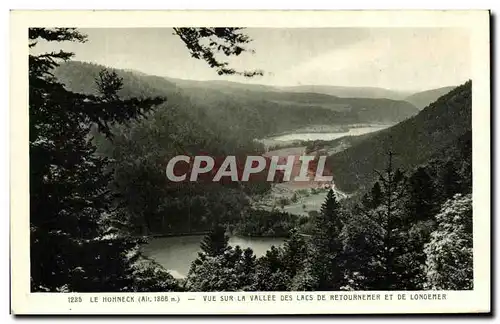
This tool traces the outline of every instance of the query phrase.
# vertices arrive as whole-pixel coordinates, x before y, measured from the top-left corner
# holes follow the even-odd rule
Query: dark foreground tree
[[[432,180],[425,167],[418,167],[409,178],[408,183],[408,200],[406,204],[407,208],[408,217],[410,221],[423,221],[431,219],[435,214],[435,207],[437,199],[437,193]]]
[[[93,126],[108,137],[112,138],[111,125],[123,123],[143,116],[155,106],[163,102],[164,98],[131,99],[123,100],[116,95],[123,82],[112,73],[101,72],[97,84],[100,95],[86,95],[70,92],[52,76],[52,70],[58,66],[58,62],[70,59],[74,54],[60,51],[29,56],[30,185],[31,269],[32,291],[104,291],[147,290],[147,287],[136,286],[145,282],[152,287],[151,282],[136,280],[138,273],[158,273],[147,269],[155,266],[150,264],[141,270],[136,267],[141,258],[140,253],[132,253],[140,243],[115,227],[118,211],[112,207],[112,198],[107,190],[111,174],[106,172],[108,160],[95,154],[95,148],[88,137]],[[29,28],[29,47],[34,48],[39,41],[58,42],[64,41],[85,42],[86,36],[71,28]],[[223,49],[227,55],[237,55],[243,51],[237,45],[249,41],[246,37],[233,39],[231,35],[238,32],[232,29],[223,31],[215,30],[213,36],[230,42]],[[195,28],[199,34],[193,35],[191,29],[176,32],[186,43],[193,53],[200,53],[200,49],[190,47],[207,33]],[[210,50],[220,50],[212,46],[208,49],[203,49],[201,58],[208,61]],[[172,278],[163,272],[158,280],[168,281]],[[175,287],[167,285],[160,288],[167,290]],[[217,68],[228,66],[210,65]],[[222,74],[229,72],[222,68]],[[190,34],[188,38],[181,37]]]
[[[292,278],[296,276],[298,272],[302,270],[306,261],[307,255],[307,245],[306,241],[302,235],[295,228],[290,231],[288,239],[284,242],[282,250],[282,262],[284,267],[288,273],[288,275]]]
[[[191,264],[190,270],[189,272],[191,277],[191,273],[200,273],[198,267],[204,267],[207,266],[202,264],[210,258],[214,258],[218,256],[224,256],[225,252],[230,251],[231,247],[228,245],[229,237],[226,233],[226,228],[220,224],[216,224],[213,228],[208,234],[204,236],[200,244],[201,252],[198,252],[198,256]]]
[[[207,256],[214,257],[222,254],[228,249],[228,245],[229,237],[226,233],[226,228],[221,225],[216,225],[212,231],[204,237],[200,245],[201,249]]]
[[[345,263],[343,251],[343,241],[341,234],[344,226],[340,210],[340,206],[333,190],[330,190],[323,205],[319,214],[315,219],[311,241],[311,273],[316,282],[316,290],[322,291],[339,290],[345,283],[344,279],[345,275]]]
[[[400,257],[407,252],[407,242],[408,222],[404,212],[404,201],[406,177],[401,170],[393,168],[393,153],[389,152],[387,166],[383,172],[377,171],[379,179],[372,189],[371,194],[365,197],[363,205],[353,209],[347,221],[345,233],[345,251],[347,255],[346,268],[349,289],[361,290],[368,289],[374,290],[401,289],[407,285],[402,280],[406,271],[405,264],[405,258]]]
[[[406,178],[403,172],[399,169],[393,169],[393,152],[388,151],[388,162],[384,173],[379,173],[382,192],[382,200],[380,205],[372,211],[377,221],[381,226],[380,233],[381,253],[379,256],[381,264],[380,280],[376,286],[383,289],[398,289],[402,284],[399,279],[400,273],[404,270],[402,266],[398,261],[398,257],[404,249],[405,239],[405,229],[407,226],[407,220],[404,215],[403,200],[405,193],[405,187]]]
[[[281,248],[273,246],[262,257],[258,259],[255,269],[255,282],[252,290],[261,291],[276,291],[299,290],[313,290],[315,283],[310,273],[308,256],[307,243],[303,236],[295,228],[289,231],[289,236]]]
[[[287,291],[290,285],[291,278],[285,268],[282,257],[282,249],[278,248],[273,245],[266,253],[266,254],[257,260],[255,279],[253,290],[258,291]]]
[[[69,92],[51,75],[51,70],[57,66],[57,59],[67,60],[73,55],[62,51],[58,53],[48,53],[29,56],[30,167],[31,274],[33,291],[106,291],[135,290],[132,274],[134,270],[131,266],[138,258],[127,258],[127,253],[136,247],[139,242],[113,228],[111,202],[107,187],[109,176],[105,171],[107,160],[94,154],[96,149],[87,138],[92,125],[98,125],[101,131],[110,136],[109,124],[122,122],[138,117],[162,102],[163,98],[121,100],[109,94],[90,96]],[[84,41],[85,37],[72,29],[52,29],[34,28],[29,30],[30,48],[40,39],[48,41]],[[112,76],[99,85],[111,89],[120,82]]]
[[[255,272],[255,256],[250,248],[243,250],[238,246],[234,247],[227,247],[222,254],[218,254],[213,256],[209,256],[203,252],[199,254],[199,256],[192,264],[185,282],[185,289],[189,291],[242,291],[251,290],[253,283]]]
[[[452,198],[454,194],[462,192],[462,181],[461,177],[458,172],[454,162],[448,160],[444,165],[440,175],[440,182],[442,185],[442,195],[444,199]]]
[[[242,32],[242,28],[219,27],[213,28],[204,28],[174,28],[174,33],[179,36],[189,50],[192,57],[203,60],[212,68],[216,70],[219,75],[228,75],[237,74],[249,77],[257,75],[262,75],[262,71],[255,70],[253,71],[237,71],[229,66],[228,62],[215,55],[219,53],[227,57],[232,56],[237,56],[244,52],[251,52],[253,51],[245,47],[251,41],[250,37]]]

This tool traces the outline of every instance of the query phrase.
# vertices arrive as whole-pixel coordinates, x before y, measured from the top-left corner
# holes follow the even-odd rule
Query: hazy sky
[[[229,80],[274,85],[298,85],[302,84],[381,87],[397,90],[424,90],[439,87],[459,84],[470,78],[470,53],[468,36],[464,30],[456,29],[406,28],[379,29],[359,28],[298,29],[247,29],[246,33],[254,40],[248,45],[255,50],[255,54],[243,54],[230,61],[233,67],[240,70],[263,69],[265,76],[252,78],[219,76],[202,61],[191,58],[182,41],[167,28],[135,28],[131,29],[81,29],[80,31],[88,35],[88,41],[83,44],[70,43],[38,44],[36,51],[44,51],[62,48],[75,52],[75,60],[93,62],[117,68],[132,69],[155,75],[198,80]]]

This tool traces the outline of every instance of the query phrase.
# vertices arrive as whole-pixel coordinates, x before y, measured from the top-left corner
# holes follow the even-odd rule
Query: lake
[[[384,129],[391,125],[372,125],[365,127],[356,127],[350,128],[348,132],[303,132],[305,133],[299,132],[291,133],[273,137],[269,140],[276,141],[281,141],[285,142],[292,141],[306,141],[323,140],[327,141],[336,139],[341,137],[348,136],[356,136]]]
[[[143,246],[144,254],[159,263],[171,273],[176,278],[182,278],[186,276],[189,270],[192,261],[196,259],[200,250],[200,243],[204,236],[185,236],[171,237],[153,238],[148,244]],[[257,257],[264,255],[268,249],[270,249],[272,245],[279,246],[284,243],[284,238],[252,237],[231,237],[229,241],[229,245],[234,246],[238,245],[243,249],[251,247]]]

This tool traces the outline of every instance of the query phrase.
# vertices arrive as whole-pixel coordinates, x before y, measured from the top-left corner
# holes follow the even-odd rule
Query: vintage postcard
[[[490,12],[479,11],[11,11],[11,309],[14,314],[344,314],[491,313],[490,232]]]

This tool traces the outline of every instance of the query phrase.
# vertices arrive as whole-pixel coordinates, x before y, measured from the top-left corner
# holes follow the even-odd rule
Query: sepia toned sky
[[[283,86],[308,85],[363,86],[381,87],[394,90],[417,91],[459,84],[470,78],[470,53],[468,36],[464,30],[457,29],[419,28],[393,28],[389,29],[351,28],[306,29],[250,28],[245,31],[253,40],[248,46],[255,50],[254,54],[246,53],[230,60],[231,66],[239,70],[261,69],[265,72],[265,76],[252,78],[219,76],[202,61],[191,58],[182,41],[168,28],[136,28],[132,29],[79,29],[89,37],[85,44],[69,43],[38,43],[35,52],[63,49],[75,52],[75,60],[99,63],[111,67],[136,70],[149,74],[195,80],[225,80]]]

